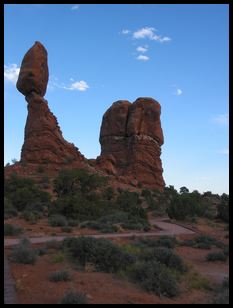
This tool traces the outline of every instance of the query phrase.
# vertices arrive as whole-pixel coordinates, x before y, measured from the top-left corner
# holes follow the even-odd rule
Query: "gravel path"
[[[134,236],[137,237],[160,236],[164,235],[168,235],[173,236],[183,234],[195,234],[195,232],[191,230],[185,228],[181,226],[176,225],[172,223],[166,222],[162,219],[161,220],[157,219],[151,221],[151,224],[155,225],[161,229],[160,231],[146,232],[132,232],[122,233],[100,234],[94,234],[84,235],[85,236],[90,236],[96,238],[126,238]],[[31,243],[33,244],[44,243],[51,240],[62,241],[66,238],[69,237],[77,237],[84,236],[82,235],[73,235],[69,236],[54,236],[38,237],[30,238]],[[4,239],[4,247],[7,247],[17,245],[20,241],[20,239],[16,238],[18,239]]]

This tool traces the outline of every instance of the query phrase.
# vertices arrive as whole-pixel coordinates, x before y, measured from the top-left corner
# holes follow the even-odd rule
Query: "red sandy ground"
[[[18,298],[20,304],[57,304],[67,290],[72,288],[86,294],[90,304],[193,304],[208,303],[212,296],[211,292],[200,290],[187,290],[185,284],[181,285],[182,292],[181,295],[174,299],[162,298],[144,291],[137,286],[129,282],[125,279],[118,278],[111,274],[92,272],[80,272],[73,268],[73,266],[66,262],[55,264],[51,262],[52,256],[58,252],[50,249],[49,254],[39,257],[35,265],[24,265],[11,263],[12,274],[16,281]],[[221,283],[224,277],[229,275],[229,261],[225,262],[209,262],[205,261],[205,256],[210,252],[219,250],[218,248],[206,249],[197,249],[190,247],[175,247],[176,252],[187,262],[192,265],[193,269],[209,279],[214,283]],[[53,233],[60,235],[60,228],[49,227],[45,219],[34,225],[28,225],[23,220],[13,219],[4,222],[17,224],[33,230],[26,232],[26,235],[43,236]],[[195,227],[204,234],[208,234],[213,236],[218,239],[228,243],[228,231],[224,231],[224,223],[215,222],[211,227],[206,220],[200,220]],[[48,275],[54,271],[65,267],[68,268],[72,276],[71,282],[60,282],[56,283],[48,281]],[[134,241],[132,239],[114,239],[119,244],[121,244]],[[178,239],[193,238],[193,235],[182,235]],[[80,231],[87,234],[87,230],[81,229]],[[10,249],[6,249],[6,253],[10,254]],[[91,234],[94,230],[89,230]]]
[[[80,272],[74,269],[65,262],[57,264],[51,263],[52,253],[44,256],[39,257],[35,265],[21,265],[11,263],[11,269],[16,282],[19,304],[57,304],[67,290],[74,289],[84,293],[87,295],[88,303],[93,304],[157,304],[200,303],[205,303],[208,299],[208,294],[204,291],[198,290],[186,291],[175,299],[160,298],[154,294],[150,294],[142,290],[137,286],[123,279],[119,279],[111,274],[91,272]],[[64,267],[68,268],[72,276],[72,281],[68,282],[61,282],[55,283],[49,281],[48,276],[51,272],[64,268]]]

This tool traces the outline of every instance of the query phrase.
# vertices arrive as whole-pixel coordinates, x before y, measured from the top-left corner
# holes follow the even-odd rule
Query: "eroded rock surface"
[[[44,46],[40,42],[36,42],[28,51],[25,55],[22,61],[19,75],[18,80],[16,85],[18,90],[25,96],[29,95],[32,91],[36,93],[43,97],[45,95],[48,81],[49,74],[47,60],[47,52]]]
[[[133,103],[126,101],[117,101],[107,110],[103,117],[100,134],[101,154],[97,159],[97,166],[112,175],[124,176],[131,181],[135,180],[147,187],[163,190],[165,184],[162,175],[163,170],[160,157],[161,153],[161,146],[164,140],[160,120],[161,107],[158,102],[151,98],[139,98]]]

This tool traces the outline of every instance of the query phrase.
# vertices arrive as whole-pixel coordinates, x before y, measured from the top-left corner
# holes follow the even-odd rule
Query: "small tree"
[[[180,188],[180,194],[189,193],[189,189],[184,186]]]

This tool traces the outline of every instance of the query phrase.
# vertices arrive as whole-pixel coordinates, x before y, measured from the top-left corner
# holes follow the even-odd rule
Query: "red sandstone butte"
[[[133,103],[124,100],[115,102],[105,113],[103,117],[100,134],[101,154],[97,159],[97,167],[104,170],[107,173],[111,175],[124,176],[131,180],[136,180],[144,186],[153,189],[163,190],[165,185],[162,174],[163,173],[162,164],[160,157],[161,153],[161,146],[164,140],[160,121],[161,107],[158,102],[151,98],[139,98]]]

